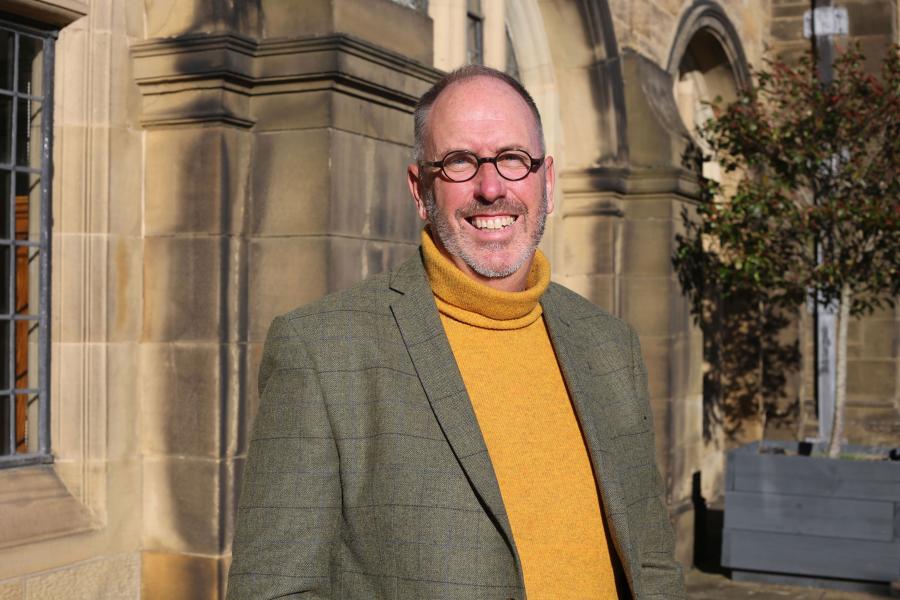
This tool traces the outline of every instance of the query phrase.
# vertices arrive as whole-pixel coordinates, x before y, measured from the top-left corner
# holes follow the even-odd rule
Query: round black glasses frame
[[[546,157],[533,158],[523,150],[506,150],[499,152],[493,157],[478,157],[474,152],[468,151],[455,150],[447,153],[440,161],[420,161],[420,165],[440,169],[445,178],[450,181],[460,183],[468,181],[475,177],[483,164],[490,163],[494,165],[499,175],[509,181],[519,181],[526,178],[529,174],[535,172],[543,163]],[[528,168],[520,177],[511,177],[505,174],[497,162],[502,156],[510,154],[521,155],[521,158],[526,159]],[[462,179],[456,178],[453,173],[444,168],[448,158],[463,157],[472,159],[471,163],[475,164],[475,170],[468,176]]]

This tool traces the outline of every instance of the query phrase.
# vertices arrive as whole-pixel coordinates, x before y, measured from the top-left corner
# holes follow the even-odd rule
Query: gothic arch
[[[750,70],[738,33],[725,12],[719,5],[711,0],[697,0],[683,14],[676,31],[675,38],[667,62],[667,70],[677,83],[688,71],[697,71],[703,75],[703,82],[708,88],[711,99],[718,95],[727,101],[738,89],[751,84]]]
[[[705,149],[705,145],[696,133],[697,128],[713,115],[709,103],[719,98],[726,103],[733,101],[739,89],[751,85],[751,75],[738,33],[722,8],[711,0],[696,0],[683,15],[678,26],[667,63],[667,69],[673,81],[673,94],[683,125],[700,147]],[[721,175],[715,162],[706,162],[703,167],[705,176],[720,180]]]

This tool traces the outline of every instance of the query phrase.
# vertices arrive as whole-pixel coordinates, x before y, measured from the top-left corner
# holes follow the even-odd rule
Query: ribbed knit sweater
[[[545,256],[537,250],[524,292],[501,292],[469,278],[438,250],[426,229],[421,233],[424,261],[440,316],[480,426],[499,485],[523,571],[528,600],[600,599],[617,598],[614,574],[589,455],[542,317],[540,299],[550,282],[550,266]]]

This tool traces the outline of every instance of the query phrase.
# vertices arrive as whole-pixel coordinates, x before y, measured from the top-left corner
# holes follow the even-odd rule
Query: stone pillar
[[[133,46],[136,77],[143,93],[142,119],[146,130],[144,316],[141,358],[144,469],[143,588],[146,598],[223,598],[242,466],[257,402],[256,373],[266,331],[272,317],[396,264],[415,249],[419,227],[405,184],[405,167],[411,155],[413,105],[437,75],[431,64],[431,22],[421,11],[385,0],[305,0],[301,12],[291,0],[264,0],[240,4],[241,10],[200,2],[167,3],[161,15],[151,3],[145,21],[152,38]]]

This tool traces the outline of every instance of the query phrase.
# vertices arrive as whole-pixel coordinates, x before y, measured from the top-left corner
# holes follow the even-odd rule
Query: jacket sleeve
[[[648,472],[653,480],[646,482],[647,489],[652,490],[637,508],[643,518],[638,518],[634,524],[636,531],[636,547],[640,557],[641,571],[640,599],[662,599],[669,600],[687,598],[681,565],[674,558],[674,534],[664,500],[664,490],[658,467],[654,465]],[[642,408],[649,417],[650,411],[647,373],[642,357],[639,341],[635,332],[631,330],[631,346],[633,377],[637,400],[642,404]],[[655,455],[655,448],[650,448],[649,453]],[[650,445],[654,445],[650,436]]]
[[[284,598],[322,599],[332,598],[330,570],[340,531],[341,495],[338,454],[316,370],[303,341],[286,317],[278,317],[271,326],[266,341],[260,370],[259,385],[261,400],[249,447],[238,508],[227,594],[229,600]]]

